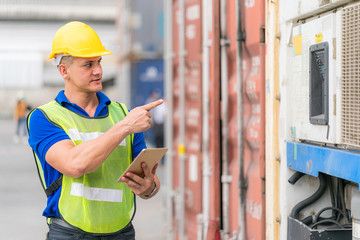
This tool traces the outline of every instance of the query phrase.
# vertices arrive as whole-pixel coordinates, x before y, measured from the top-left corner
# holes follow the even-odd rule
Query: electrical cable
[[[337,179],[336,188],[334,185],[331,177],[326,175],[319,172],[318,179],[319,177],[320,184],[316,192],[311,196],[295,205],[290,214],[291,217],[299,220],[308,226],[313,229],[320,225],[331,225],[334,227],[328,227],[329,229],[335,227],[334,224],[341,229],[348,228],[352,228],[352,224],[348,222],[349,218],[348,214],[349,212],[346,208],[344,194],[344,183],[342,179]],[[319,199],[323,194],[326,190],[327,186],[329,186],[331,205],[322,209],[314,216],[312,215],[308,216],[301,220],[299,218],[299,214],[302,209],[313,203]],[[291,184],[295,184],[304,174],[300,172],[296,172],[289,178],[288,182]],[[323,212],[328,210],[332,210],[332,217],[320,217]],[[345,220],[345,224],[341,224],[340,221],[343,217]],[[351,223],[351,217],[350,220]]]
[[[314,216],[313,215],[309,215],[311,216],[308,216],[301,220],[300,221],[306,225],[309,225],[313,223]]]
[[[332,206],[326,207],[320,210],[315,217],[314,222],[310,227],[313,229],[317,227],[319,225],[323,225],[334,224],[340,228],[341,229],[348,228],[352,228],[352,224],[348,221],[349,217],[348,216],[348,212],[345,205],[344,192],[344,183],[341,179],[337,179],[336,189],[334,191],[334,186],[333,186],[331,178],[327,178],[327,182],[329,187]],[[327,218],[324,218],[320,217],[322,213],[326,211],[327,210],[332,210],[332,216]],[[340,221],[343,217],[345,220],[345,224],[341,224]],[[350,221],[351,223],[351,218]]]
[[[327,180],[330,192],[330,197],[332,206],[334,207],[336,206],[335,197],[333,186],[333,184],[332,180],[330,176],[327,176]],[[331,214],[333,215],[336,213],[334,212]]]
[[[344,189],[344,183],[343,179],[339,179],[340,197],[341,209],[342,209],[345,221],[345,223],[348,223],[349,222],[346,216],[346,208],[345,204],[344,191],[345,187]]]
[[[346,224],[341,225],[345,228],[352,228],[352,223],[348,223]]]
[[[305,175],[304,173],[300,172],[295,172],[288,180],[289,183],[293,185],[303,176]]]
[[[338,209],[339,208],[328,206],[330,207],[326,207],[320,210],[317,214],[315,218],[315,222],[317,222],[318,221],[320,216],[324,211],[329,210],[337,211],[341,215],[344,217],[345,217],[344,212],[343,214],[342,210]],[[331,218],[327,218],[325,219],[329,219]]]
[[[338,222],[334,220],[330,219],[325,219],[327,220],[324,220],[316,222],[309,227],[313,229],[319,225],[321,225],[325,223],[332,223],[338,226],[342,229],[344,229],[344,227]]]
[[[316,192],[312,195],[306,199],[300,202],[293,208],[290,216],[296,219],[299,219],[299,213],[302,209],[318,200],[323,194],[325,191],[327,186],[326,182],[325,175],[319,172],[318,176],[320,183],[318,188]]]

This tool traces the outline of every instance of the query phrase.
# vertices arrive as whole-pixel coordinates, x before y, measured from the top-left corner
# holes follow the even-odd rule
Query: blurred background
[[[137,200],[137,212],[134,221],[138,239],[197,240],[276,240],[281,239],[308,240],[310,234],[317,234],[320,239],[352,239],[360,239],[360,190],[360,133],[359,129],[360,107],[359,77],[360,73],[360,0],[295,0],[289,1],[263,0],[35,0],[0,0],[0,229],[0,239],[43,239],[47,230],[45,220],[41,216],[46,200],[38,178],[32,154],[26,140],[17,128],[15,105],[20,102],[28,110],[51,101],[63,87],[63,81],[48,56],[53,36],[59,27],[70,21],[78,20],[89,24],[98,34],[103,44],[114,53],[103,58],[103,90],[112,100],[125,103],[130,109],[158,98],[164,98],[165,102],[153,112],[154,126],[144,134],[149,147],[167,147],[168,151],[157,172],[162,183],[159,195],[147,201]],[[322,211],[338,209],[321,217]],[[320,190],[316,202],[311,194]]]
[[[36,106],[45,103],[52,98],[63,87],[63,82],[56,68],[48,58],[53,38],[57,30],[66,23],[70,21],[83,21],[92,27],[98,34],[104,46],[114,53],[103,58],[104,82],[104,92],[109,95],[112,100],[122,102],[133,107],[144,103],[152,91],[156,90],[161,98],[163,94],[163,39],[164,35],[163,4],[162,0],[146,1],[135,0],[131,1],[104,0],[100,2],[93,0],[65,0],[60,2],[52,0],[0,0],[0,105],[0,117],[11,117],[19,90],[24,93],[30,106]]]
[[[159,98],[163,97],[163,41],[164,35],[163,0],[144,1],[138,0],[127,1],[105,0],[100,1],[94,0],[0,0],[0,167],[0,239],[25,240],[34,240],[45,239],[47,228],[45,218],[41,216],[46,203],[46,197],[40,183],[32,153],[27,143],[27,136],[23,134],[23,127],[17,129],[16,106],[19,101],[27,103],[27,113],[31,109],[46,103],[53,99],[64,86],[63,80],[57,70],[56,66],[48,58],[51,48],[52,40],[57,30],[69,21],[81,21],[91,26],[98,34],[104,46],[114,54],[103,56],[103,92],[108,95],[112,101],[123,102],[130,108],[144,104],[153,97]],[[148,201],[137,199],[137,212],[134,222],[138,239],[161,239],[163,235],[163,198],[161,189],[160,194]],[[150,132],[146,132],[148,147],[155,146],[155,137]],[[163,177],[163,168],[159,166],[158,173],[161,181]]]

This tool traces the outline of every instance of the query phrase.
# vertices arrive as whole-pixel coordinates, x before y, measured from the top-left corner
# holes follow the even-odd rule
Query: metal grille
[[[342,17],[342,105],[341,109],[342,115],[341,120],[341,139],[342,143],[360,147],[360,4],[343,9]]]

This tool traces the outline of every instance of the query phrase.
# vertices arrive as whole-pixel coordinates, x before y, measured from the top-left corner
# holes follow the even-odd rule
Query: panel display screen
[[[328,87],[328,73],[329,69],[328,58],[328,42],[323,42],[321,43],[310,46],[310,51],[309,68],[310,72],[309,81],[310,92],[309,107],[309,117],[310,123],[320,125],[328,125],[328,110],[329,106]]]

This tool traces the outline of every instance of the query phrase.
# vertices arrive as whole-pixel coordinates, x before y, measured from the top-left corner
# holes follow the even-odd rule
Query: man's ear
[[[68,79],[69,78],[69,74],[68,72],[69,70],[67,65],[62,63],[62,65],[61,63],[58,67],[59,72],[64,79]]]

